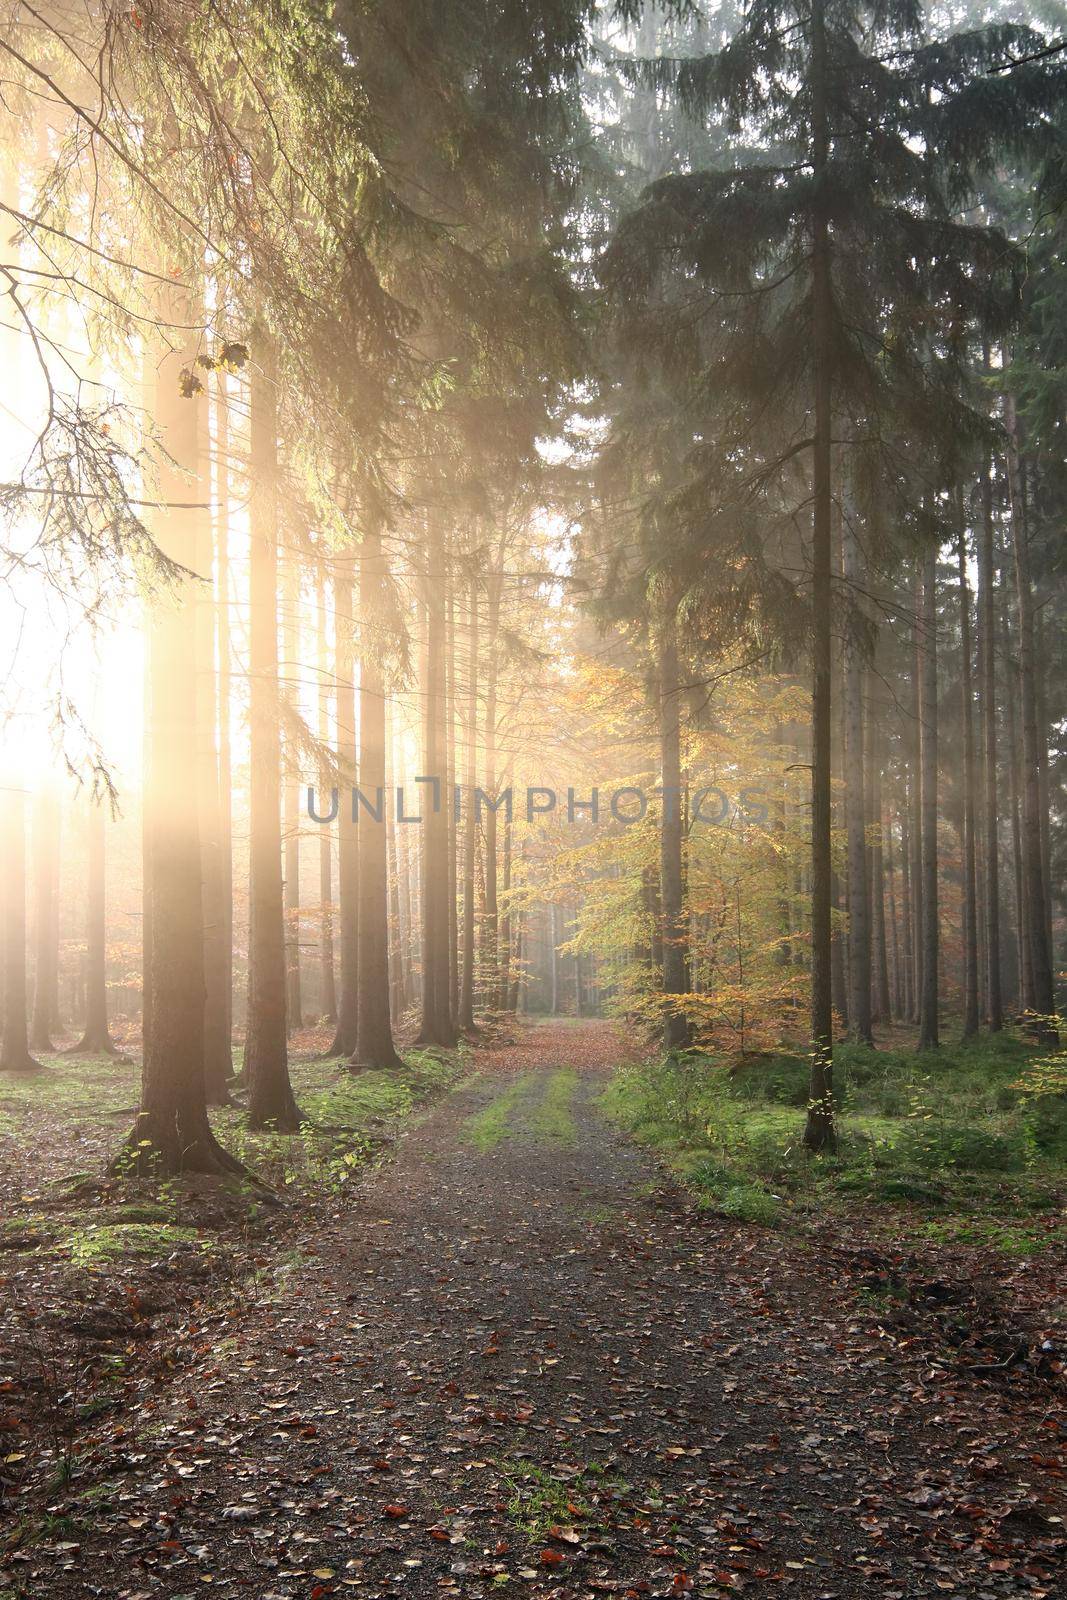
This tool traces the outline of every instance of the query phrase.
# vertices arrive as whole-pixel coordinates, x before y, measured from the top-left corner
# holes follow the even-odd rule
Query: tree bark
[[[358,926],[359,840],[352,808],[352,789],[356,785],[358,772],[356,756],[357,735],[353,637],[353,560],[349,555],[336,557],[334,572],[336,683],[336,725],[339,798],[338,827],[338,928],[340,944],[340,980],[335,1035],[325,1055],[350,1057],[357,1047],[359,973]]]
[[[228,1080],[232,1077],[230,976],[226,945],[229,935],[230,905],[224,902],[225,887],[222,863],[221,799],[216,738],[217,686],[215,659],[217,608],[213,585],[213,537],[210,511],[199,509],[190,514],[195,518],[196,569],[200,577],[195,603],[196,650],[197,654],[196,715],[197,764],[195,773],[201,852],[201,892],[204,933],[205,1020],[204,1041],[205,1092],[209,1106],[229,1103]],[[210,436],[207,399],[198,404],[202,460],[210,462]]]
[[[1028,535],[1022,498],[1017,423],[1013,396],[1005,399],[1008,475],[1018,630],[1018,655],[1022,760],[1022,853],[1027,941],[1032,992],[1030,1026],[1044,1047],[1058,1047],[1054,983],[1048,936],[1041,806],[1041,766],[1038,715],[1037,664],[1034,645],[1034,608],[1030,568]]]
[[[300,667],[300,616],[301,594],[299,556],[290,548],[283,561],[282,622],[281,701],[286,710],[288,731],[283,743],[284,784],[283,801],[284,874],[283,881],[286,976],[286,1012],[287,1034],[303,1027],[303,1005],[300,942],[300,820],[301,816],[299,750],[292,728],[299,714],[297,684]]]
[[[478,675],[479,667],[479,595],[477,577],[472,577],[469,597],[467,730],[465,783],[466,799],[463,868],[463,908],[459,1019],[459,1026],[467,1031],[474,1027],[475,920],[475,871],[477,848],[477,820],[474,795],[477,784]]]
[[[976,765],[973,712],[971,606],[967,574],[966,533],[961,525],[958,537],[957,550],[961,628],[961,680],[964,757],[963,786],[963,925],[964,993],[963,1039],[969,1039],[977,1034],[979,1025],[977,889],[975,823]]]
[[[220,964],[219,991],[224,1011],[223,1028],[229,1071],[232,1077],[233,995],[233,885],[231,707],[232,649],[230,562],[229,558],[230,480],[230,445],[228,384],[224,372],[217,373],[216,438],[216,507],[215,530],[216,568],[216,614],[218,761],[218,860],[220,928],[217,943],[217,957]]]
[[[197,638],[194,579],[180,577],[172,590],[152,598],[148,615],[144,808],[144,1042],[140,1111],[114,1169],[156,1176],[188,1171],[242,1174],[245,1168],[216,1141],[207,1114],[204,1066],[204,942],[198,797],[190,778],[197,763]],[[195,361],[195,349],[169,350],[154,366],[154,416],[166,451],[158,475],[161,504],[191,499],[189,476],[198,477],[196,400],[181,398],[181,370]],[[153,535],[163,552],[187,569],[195,567],[195,521],[187,511],[160,512]],[[178,329],[193,321],[187,298],[176,291],[170,318]]]
[[[332,824],[319,824],[320,967],[320,1021],[330,1025],[336,1025],[337,1005],[334,957]],[[317,580],[316,601],[316,627],[318,670],[318,739],[324,753],[330,746],[330,673],[327,643],[325,576],[320,572]],[[320,770],[320,786],[325,794],[331,789],[329,763],[324,758]]]
[[[427,547],[425,708],[423,723],[424,777],[433,781],[422,785],[422,1010],[418,1043],[452,1048],[457,1042],[450,1007],[447,913],[447,818],[444,810],[450,798],[444,794],[444,592],[445,548],[437,510],[430,511]]]
[[[831,471],[833,386],[833,355],[831,249],[825,191],[829,151],[825,17],[825,0],[812,0],[810,60],[814,202],[812,217],[812,277],[814,393],[812,598],[812,875],[811,942],[812,1058],[804,1144],[815,1153],[836,1148],[833,1090],[833,1045],[831,884],[831,780],[832,676],[831,625],[832,591],[832,494]]]
[[[923,557],[920,662],[920,778],[921,788],[922,966],[918,1047],[920,1051],[937,1048],[939,1043],[939,1004],[938,981],[939,954],[938,855],[938,713],[936,569],[937,551],[931,547]]]
[[[385,698],[382,637],[386,574],[380,526],[371,518],[365,528],[360,553],[359,600],[360,691],[359,730],[359,762],[360,788],[371,806],[381,810],[380,822],[363,809],[359,821],[359,849],[358,940],[360,967],[356,1047],[349,1061],[353,1068],[389,1069],[403,1065],[393,1043],[390,1013],[387,848],[385,817]]]
[[[253,333],[254,363],[251,376],[249,673],[250,685],[249,911],[249,978],[245,1057],[250,1126],[293,1132],[302,1120],[289,1081],[286,1024],[286,964],[282,866],[280,705],[278,671],[278,636],[277,363],[273,340],[261,325]]]
[[[661,783],[660,868],[660,897],[662,917],[662,976],[664,1041],[667,1049],[685,1048],[690,1042],[690,1032],[685,1006],[678,1001],[687,993],[687,928],[683,891],[682,835],[683,831],[681,765],[680,714],[681,695],[675,619],[672,611],[661,619],[658,638],[659,728]]]
[[[986,1022],[992,1032],[1003,1030],[1003,988],[1000,922],[999,826],[996,670],[996,629],[994,555],[993,492],[988,464],[982,478],[982,509],[978,557],[978,637],[981,690],[981,721],[984,759],[982,820],[984,840],[983,863],[986,961]]]
[[[867,807],[864,778],[864,727],[863,710],[864,676],[861,651],[854,627],[850,627],[844,648],[844,708],[849,930],[848,955],[849,998],[849,1030],[851,1039],[873,1045],[871,1006],[871,957],[866,836]],[[844,515],[842,531],[842,571],[848,591],[850,615],[857,605],[856,596],[862,573],[855,535],[848,514]]]
[[[885,830],[882,797],[882,744],[876,711],[867,701],[867,768],[869,775],[869,814],[870,842],[867,855],[871,940],[872,992],[872,1022],[882,1023],[891,1019],[893,1012],[889,967],[885,897]]]
[[[33,848],[34,923],[34,994],[29,1043],[31,1050],[53,1051],[52,1031],[57,1019],[58,937],[57,921],[59,826],[59,810],[57,798],[51,786],[46,786],[35,807],[32,826]]]
[[[5,864],[3,876],[3,928],[4,1008],[2,1037],[0,1041],[0,1070],[18,1073],[41,1070],[41,1064],[29,1053],[27,1022],[25,835],[25,794],[14,779],[10,779],[3,797]]]
[[[87,846],[86,983],[86,1005],[84,1031],[78,1042],[62,1053],[71,1055],[104,1055],[124,1059],[111,1037],[108,1020],[106,972],[106,844],[103,799],[90,803],[87,819]]]

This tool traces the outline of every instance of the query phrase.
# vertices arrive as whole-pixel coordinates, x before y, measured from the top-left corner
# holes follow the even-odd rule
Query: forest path
[[[131,1519],[107,1546],[80,1552],[80,1592],[137,1596],[248,1593],[260,1600],[321,1600],[329,1594],[426,1595],[551,1592],[555,1596],[731,1593],[901,1597],[1054,1593],[1033,1553],[1038,1523],[999,1526],[998,1544],[983,1543],[981,1517],[1020,1492],[1013,1473],[972,1471],[974,1454],[997,1442],[997,1400],[976,1392],[978,1410],[924,1384],[856,1316],[819,1249],[699,1213],[603,1117],[595,1101],[626,1042],[612,1025],[561,1023],[529,1027],[518,1042],[482,1053],[479,1071],[407,1134],[393,1164],[369,1178],[356,1205],[328,1238],[311,1233],[252,1329],[215,1348],[161,1397],[151,1449],[162,1460],[140,1492],[156,1492],[145,1532]]]

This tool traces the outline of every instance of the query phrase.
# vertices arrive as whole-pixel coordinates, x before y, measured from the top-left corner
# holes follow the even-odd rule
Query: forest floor
[[[1064,1411],[1057,1364],[1010,1356],[1034,1348],[1041,1305],[1056,1298],[1054,1267],[925,1242],[906,1247],[838,1216],[804,1229],[772,1229],[705,1210],[603,1114],[603,1091],[627,1044],[610,1023],[536,1025],[476,1053],[476,1069],[409,1121],[391,1160],[336,1190],[328,1206],[288,1208],[281,1237],[252,1228],[226,1293],[175,1246],[149,1290],[170,1308],[152,1359],[128,1363],[116,1387],[58,1394],[78,1360],[55,1357],[52,1454],[64,1449],[54,1418],[79,1411],[68,1476],[45,1493],[19,1474],[34,1445],[20,1436],[20,1379],[0,1374],[0,1404],[11,1402],[0,1467],[15,1532],[0,1552],[0,1596],[190,1597],[210,1591],[273,1600],[321,1600],[330,1595],[698,1595],[789,1593],[798,1597],[1057,1596],[1064,1576]],[[158,1309],[128,1281],[127,1316],[151,1325]],[[47,1357],[39,1357],[37,1392],[48,1389]]]

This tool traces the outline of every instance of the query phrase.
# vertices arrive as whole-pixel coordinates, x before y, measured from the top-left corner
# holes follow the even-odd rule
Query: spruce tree
[[[957,211],[1004,148],[1027,141],[1055,102],[1059,67],[1038,61],[999,78],[989,68],[1039,42],[1028,29],[997,27],[924,43],[921,8],[909,2],[855,8],[835,0],[752,0],[727,46],[709,55],[640,63],[633,75],[697,115],[722,117],[736,148],[719,170],[678,173],[659,179],[617,231],[606,265],[614,289],[646,304],[648,316],[634,319],[634,337],[686,378],[691,446],[686,482],[673,498],[674,518],[708,559],[719,565],[759,507],[761,544],[798,552],[793,532],[806,521],[810,531],[799,540],[812,675],[812,1075],[805,1143],[815,1151],[833,1147],[831,947],[831,641],[836,600],[831,561],[833,511],[846,455],[862,511],[873,523],[879,503],[899,496],[902,520],[914,514],[916,473],[900,471],[900,443],[940,464],[981,423],[961,392],[968,330],[1004,330],[1016,309],[1019,259],[1002,233],[959,222]],[[743,147],[757,125],[765,142],[754,156]],[[661,292],[668,276],[685,287],[671,302]]]

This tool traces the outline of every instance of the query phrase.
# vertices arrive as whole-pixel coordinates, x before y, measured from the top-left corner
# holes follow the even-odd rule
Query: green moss
[[[171,1254],[176,1248],[207,1246],[195,1230],[166,1223],[110,1222],[68,1228],[57,1237],[57,1246],[77,1265],[87,1267],[128,1256],[148,1258]]]

